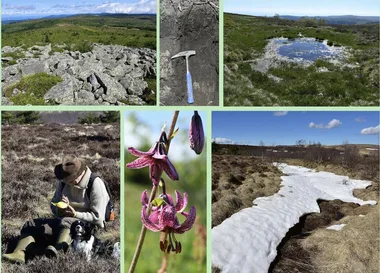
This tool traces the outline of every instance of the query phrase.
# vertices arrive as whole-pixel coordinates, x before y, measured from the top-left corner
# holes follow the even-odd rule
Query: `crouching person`
[[[12,253],[4,254],[2,257],[11,262],[25,263],[25,253],[32,249],[35,245],[43,244],[47,242],[56,242],[46,246],[44,253],[49,257],[56,257],[59,251],[67,251],[72,241],[70,234],[70,228],[72,223],[79,219],[92,224],[100,228],[104,228],[105,216],[107,207],[110,197],[103,181],[98,177],[96,177],[86,165],[85,161],[73,155],[64,156],[61,164],[55,166],[55,175],[58,180],[55,192],[50,205],[54,218],[42,219],[41,218],[32,220],[25,223],[21,230],[21,235],[18,243],[15,249]],[[89,192],[85,192],[87,188],[91,188]]]

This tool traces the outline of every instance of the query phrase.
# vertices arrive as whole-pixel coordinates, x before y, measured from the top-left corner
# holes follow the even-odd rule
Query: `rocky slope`
[[[49,103],[71,105],[122,105],[126,104],[145,105],[148,96],[154,96],[155,90],[149,90],[148,84],[145,80],[149,78],[155,79],[156,71],[156,51],[149,49],[139,49],[116,45],[109,45],[93,44],[91,52],[82,53],[78,51],[51,52],[51,44],[44,46],[34,46],[25,50],[21,47],[14,48],[6,46],[2,48],[2,54],[14,52],[24,57],[16,60],[16,65],[12,57],[3,57],[2,88],[3,92],[2,99],[3,104],[12,104],[9,98],[5,98],[5,90],[21,80],[24,76],[42,72],[61,77],[63,81],[51,88],[44,96],[45,101]],[[11,96],[13,96],[25,91],[14,88]]]

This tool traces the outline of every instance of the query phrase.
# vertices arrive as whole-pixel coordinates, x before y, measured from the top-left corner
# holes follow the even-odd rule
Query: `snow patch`
[[[335,224],[337,225],[333,225],[326,228],[327,229],[332,230],[339,231],[347,224]]]
[[[279,192],[271,196],[258,198],[253,201],[253,207],[244,209],[228,218],[221,224],[212,229],[212,264],[221,269],[223,273],[267,273],[271,263],[277,255],[277,247],[285,236],[289,229],[299,222],[299,218],[305,214],[321,212],[316,200],[331,200],[338,199],[345,202],[352,202],[361,205],[375,205],[377,201],[364,201],[353,196],[353,189],[363,189],[371,185],[370,181],[353,180],[346,176],[341,176],[326,172],[320,172],[302,167],[274,163],[286,176],[282,176],[282,187]]]

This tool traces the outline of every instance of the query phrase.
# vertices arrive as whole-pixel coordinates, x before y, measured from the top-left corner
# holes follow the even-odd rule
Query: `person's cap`
[[[64,155],[63,160],[62,158],[62,163],[55,166],[54,172],[57,179],[65,183],[68,183],[75,180],[75,179],[79,177],[86,168],[86,164],[84,160],[79,158],[74,155]]]

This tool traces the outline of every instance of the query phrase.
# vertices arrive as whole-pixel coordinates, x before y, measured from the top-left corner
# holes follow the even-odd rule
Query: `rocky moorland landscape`
[[[126,104],[143,105],[148,103],[155,91],[150,89],[147,82],[147,78],[155,78],[156,72],[155,64],[156,60],[155,51],[151,49],[139,49],[116,45],[110,45],[92,44],[92,51],[86,52],[63,50],[63,52],[52,52],[51,44],[44,46],[36,46],[30,47],[25,50],[21,47],[12,47],[6,46],[2,48],[2,55],[11,53],[25,56],[15,61],[13,57],[2,57],[3,69],[2,77],[3,97],[3,104],[54,104],[77,105],[122,105]],[[41,98],[24,90],[22,82],[40,77],[50,79],[51,87]]]
[[[10,21],[4,20],[2,26],[2,101],[3,105],[155,105],[156,99],[156,15],[104,14],[84,14],[82,15],[64,15],[56,17],[48,17],[32,20]]]

